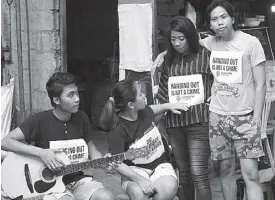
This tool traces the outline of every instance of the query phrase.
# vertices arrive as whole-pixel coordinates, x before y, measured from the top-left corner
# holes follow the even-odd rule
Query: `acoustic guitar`
[[[55,172],[48,169],[41,159],[37,157],[13,153],[6,157],[2,164],[2,168],[1,172],[2,178],[1,177],[3,191],[9,196],[21,199],[30,200],[37,200],[41,199],[45,195],[51,193],[60,193],[65,191],[65,186],[61,178],[65,175],[84,170],[91,168],[95,168],[107,166],[111,162],[116,162],[126,160],[134,160],[135,158],[146,157],[150,153],[150,149],[146,145],[145,147],[134,149],[129,149],[127,152],[114,155],[110,157],[106,157],[87,161],[75,164],[71,164],[69,159],[67,155],[63,152],[56,152],[56,156],[60,159],[65,163],[65,167],[61,171]]]

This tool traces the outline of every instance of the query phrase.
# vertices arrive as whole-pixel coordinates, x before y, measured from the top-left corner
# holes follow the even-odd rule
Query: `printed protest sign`
[[[212,51],[210,58],[210,68],[216,80],[217,81],[221,83],[242,83],[242,64],[243,52],[239,52],[219,51]]]
[[[88,160],[88,148],[86,142],[82,139],[76,139],[72,140],[64,140],[54,141],[50,141],[50,149],[61,150],[66,153],[71,163],[77,163],[82,162]]]
[[[154,126],[153,128],[148,131],[145,135],[130,146],[130,148],[140,148],[146,146],[147,146],[148,152],[148,153],[145,157],[137,158],[134,161],[133,159],[133,163],[138,164],[147,164],[152,162],[161,156],[164,152],[164,146],[162,142],[161,136],[157,127]]]
[[[189,105],[189,106],[204,103],[204,88],[201,74],[196,74],[192,75],[182,76],[169,77],[168,84],[169,102],[172,103],[185,103]]]

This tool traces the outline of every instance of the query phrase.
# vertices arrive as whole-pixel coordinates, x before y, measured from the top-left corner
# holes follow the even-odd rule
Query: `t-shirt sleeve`
[[[83,125],[84,123],[83,127],[84,131],[83,132],[83,137],[85,138],[83,138],[86,142],[87,143],[91,140],[95,139],[95,131],[93,131],[90,121],[86,113],[82,112],[81,111],[81,115],[83,120]]]
[[[212,36],[208,36],[210,37],[207,37],[203,39],[200,40],[200,44],[204,47],[210,51],[212,51],[212,45],[214,37]]]
[[[266,59],[264,51],[262,46],[259,40],[259,39],[254,37],[254,39],[251,45],[250,54],[251,63],[252,67],[256,66],[261,63],[265,61],[266,61]]]
[[[126,146],[125,135],[127,135],[126,131],[122,126],[118,126],[108,133],[107,139],[108,143],[109,153],[114,154],[116,154],[121,153],[126,151]]]
[[[146,116],[148,117],[152,117],[154,120],[154,113],[153,109],[149,106],[146,106],[145,108]]]
[[[38,113],[31,116],[22,123],[19,127],[23,133],[28,144],[32,143],[30,142],[35,142],[35,144],[38,140],[38,139],[40,132],[40,119],[41,117],[39,113]]]

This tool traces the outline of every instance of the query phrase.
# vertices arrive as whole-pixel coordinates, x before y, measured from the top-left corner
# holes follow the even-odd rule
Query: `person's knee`
[[[202,166],[204,165],[198,166],[191,166],[191,171],[192,179],[197,182],[200,182],[204,180],[208,180],[209,178],[209,174],[208,165],[206,164],[207,165]]]
[[[240,159],[241,169],[243,178],[246,183],[257,182],[259,182],[258,162],[258,160],[256,159]]]
[[[221,178],[226,176],[231,175],[234,173],[235,169],[235,161],[234,161],[231,159],[228,159],[220,161],[220,174]]]
[[[192,178],[196,189],[197,190],[209,189],[210,187],[209,174],[192,174]]]
[[[176,197],[177,189],[173,188],[173,190],[168,191],[168,190],[164,192],[163,191],[154,198],[156,200],[161,200],[174,199],[175,195]]]
[[[63,196],[57,200],[73,200],[75,199],[71,196],[69,195],[65,195]]]
[[[242,172],[243,178],[245,182],[259,182],[259,174],[257,169],[252,169],[248,170],[245,170]]]
[[[142,190],[138,184],[134,182],[129,182],[126,189],[126,193],[131,197],[131,199],[135,200],[144,199],[145,194],[144,194]]]
[[[57,200],[57,198],[55,196],[51,195],[45,195],[43,199],[44,200]]]
[[[166,179],[165,181],[165,185],[159,185],[161,186],[157,188],[157,192],[156,197],[155,199],[160,200],[173,199],[175,196],[177,192],[178,186],[178,181],[173,177],[170,178],[172,179]]]
[[[114,200],[114,197],[111,191],[110,191],[106,189],[102,188],[100,189],[99,189],[91,196],[89,200]]]

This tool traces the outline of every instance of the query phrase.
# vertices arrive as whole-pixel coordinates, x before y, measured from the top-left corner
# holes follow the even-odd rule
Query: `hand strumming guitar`
[[[38,152],[37,156],[41,158],[41,159],[44,163],[50,170],[55,172],[63,169],[65,165],[55,154],[55,150],[49,149],[42,149]]]

